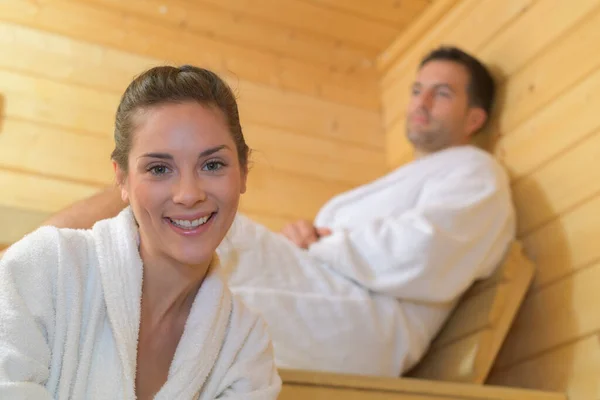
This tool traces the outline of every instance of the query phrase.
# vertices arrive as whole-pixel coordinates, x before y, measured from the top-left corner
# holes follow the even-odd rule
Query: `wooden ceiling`
[[[335,68],[352,70],[371,67],[375,57],[389,46],[398,35],[428,7],[435,0],[193,0],[184,6],[188,14],[197,12],[205,15],[204,30],[214,24],[212,35],[218,38],[229,39],[238,43],[246,41],[250,46],[322,64],[327,64]],[[162,0],[169,4],[177,2],[172,0]],[[209,17],[214,23],[208,23]],[[315,48],[323,48],[320,52]]]
[[[134,14],[152,18],[161,24],[168,23],[177,23],[179,27],[215,40],[237,45],[244,44],[250,48],[319,65],[325,65],[338,72],[351,72],[372,68],[375,57],[389,45],[433,0],[126,0],[85,0],[103,7],[116,9],[126,14]]]

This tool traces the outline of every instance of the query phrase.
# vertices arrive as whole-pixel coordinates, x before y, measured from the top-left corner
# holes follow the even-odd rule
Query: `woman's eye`
[[[162,165],[157,165],[149,168],[149,172],[154,175],[158,176],[166,174],[168,172],[168,168],[166,166]]]
[[[204,165],[204,169],[208,171],[217,171],[221,169],[224,165],[222,162],[218,161],[209,161]]]

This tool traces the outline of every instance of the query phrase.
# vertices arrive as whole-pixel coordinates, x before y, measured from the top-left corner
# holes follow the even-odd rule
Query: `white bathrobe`
[[[269,325],[275,349],[276,362],[280,367],[387,376],[398,376],[415,364],[422,356],[461,295],[475,280],[486,277],[497,267],[515,234],[515,219],[508,178],[502,168],[489,154],[470,145],[445,150],[410,163],[371,183],[335,197],[321,208],[314,225],[332,228],[333,234],[323,238],[306,250],[301,250],[283,237],[239,214],[218,251],[232,291],[243,299],[246,304],[260,311]]]
[[[142,262],[138,252],[136,228],[129,207],[115,218],[98,222],[92,230],[60,230],[49,227],[41,228],[10,247],[0,262],[0,399],[134,399],[142,278]],[[232,296],[219,274],[217,266],[213,265],[196,296],[168,374],[168,379],[155,398],[160,399],[275,399],[281,387],[281,382],[274,365],[271,345],[264,322]]]

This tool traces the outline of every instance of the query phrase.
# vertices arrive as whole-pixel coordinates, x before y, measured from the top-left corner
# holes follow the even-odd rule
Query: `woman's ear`
[[[247,166],[241,168],[241,183],[240,194],[244,194],[246,192],[247,188],[247,180],[248,172],[248,168]]]
[[[126,186],[126,174],[120,167],[117,162],[113,161],[113,168],[115,172],[115,176],[117,184],[119,187],[122,201],[127,204],[129,203],[128,192]]]

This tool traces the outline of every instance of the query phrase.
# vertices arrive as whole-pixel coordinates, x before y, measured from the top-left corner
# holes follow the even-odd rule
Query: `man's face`
[[[485,112],[481,108],[469,106],[468,87],[470,79],[467,69],[460,64],[450,61],[430,61],[419,70],[411,91],[411,98],[408,106],[406,124],[408,138],[419,154],[427,154],[453,146],[467,144],[471,135],[480,128],[485,120]]]

